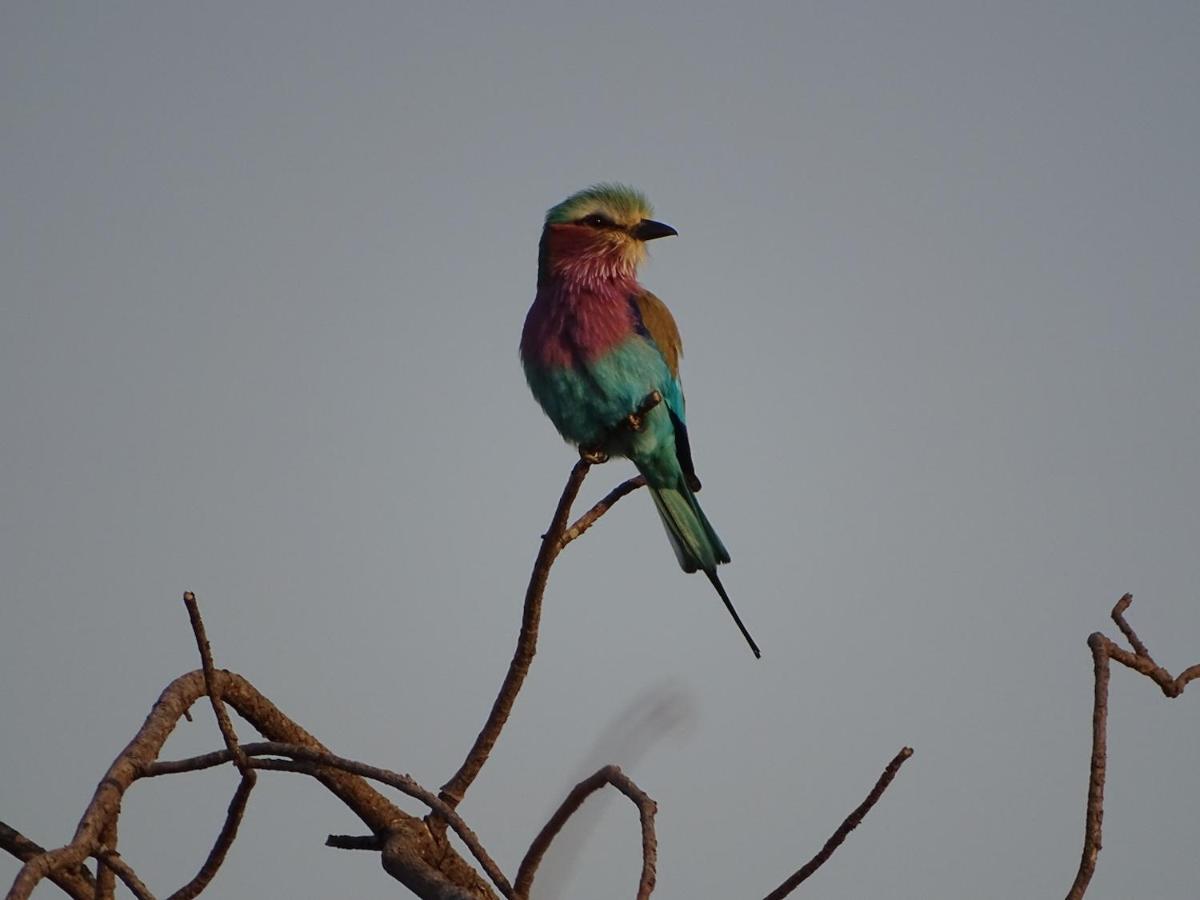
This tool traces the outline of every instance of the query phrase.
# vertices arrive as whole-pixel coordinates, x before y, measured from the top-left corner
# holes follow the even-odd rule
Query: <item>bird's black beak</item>
[[[647,241],[668,236],[674,236],[678,234],[677,230],[669,225],[649,219],[642,219],[630,232],[633,237],[642,241]]]

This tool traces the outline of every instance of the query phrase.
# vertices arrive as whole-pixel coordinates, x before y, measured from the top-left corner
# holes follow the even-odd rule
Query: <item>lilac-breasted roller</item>
[[[704,571],[757,657],[761,653],[740,619],[717,575],[717,567],[731,558],[700,507],[693,492],[700,489],[691,454],[679,370],[682,346],[676,323],[664,303],[638,283],[636,275],[649,240],[677,234],[676,229],[652,219],[652,210],[643,193],[619,184],[598,184],[574,194],[547,212],[539,248],[537,292],[524,324],[519,351],[532,393],[563,437],[577,446],[583,459],[599,463],[611,455],[629,458],[645,478],[681,568],[686,572]]]

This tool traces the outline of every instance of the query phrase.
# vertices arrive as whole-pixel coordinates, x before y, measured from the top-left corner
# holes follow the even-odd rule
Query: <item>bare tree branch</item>
[[[240,752],[238,739],[231,721],[221,699],[214,675],[214,667],[211,648],[195,596],[193,592],[185,591],[183,598],[201,658],[206,690],[224,741],[244,779],[250,780],[252,786],[256,774],[249,770],[245,757]]]
[[[186,884],[170,895],[169,900],[192,900],[204,890],[216,875],[236,837],[252,790],[256,782],[256,773],[246,766],[242,770],[242,777],[227,809],[226,818],[210,852],[196,875]],[[241,760],[246,765],[246,757],[243,753]]]
[[[912,756],[913,750],[909,747],[903,747],[889,763],[864,801],[852,811],[814,857],[767,896],[764,900],[781,900],[822,866],[845,840],[852,830],[856,829],[867,814],[879,800],[899,771],[904,762]]]
[[[157,900],[154,896],[140,879],[129,865],[117,851],[102,845],[95,855],[105,868],[115,874],[130,890],[138,900]]]
[[[1110,675],[1110,660],[1115,660],[1153,680],[1167,698],[1179,697],[1188,683],[1200,676],[1200,664],[1192,665],[1175,677],[1155,662],[1148,649],[1125,619],[1124,614],[1132,603],[1132,595],[1127,593],[1114,606],[1111,616],[1132,647],[1133,652],[1124,649],[1100,632],[1093,633],[1088,639],[1094,666],[1094,690],[1092,724],[1092,742],[1083,849],[1075,878],[1067,895],[1067,900],[1080,900],[1085,894],[1095,870],[1102,843],[1103,808],[1107,769],[1108,698]]]
[[[498,866],[482,846],[476,834],[451,807],[408,775],[399,773],[303,746],[280,742],[260,742],[242,745],[239,749],[252,768],[279,771],[288,771],[317,776],[323,767],[344,771],[386,784],[423,803],[448,822],[504,895],[511,896],[512,888]],[[151,777],[210,768],[230,762],[233,756],[227,749],[184,759],[158,762],[146,767],[145,776]],[[330,836],[325,844],[347,849],[382,849],[382,844],[378,838],[362,837]],[[284,756],[291,760],[262,759],[263,756]]]
[[[581,459],[572,469],[538,553],[526,592],[522,620],[517,645],[507,673],[487,719],[459,769],[441,788],[440,797],[451,806],[457,806],[485,763],[511,713],[512,707],[527,675],[536,649],[543,597],[551,567],[562,547],[561,539],[566,528],[571,508],[591,465]]]
[[[116,885],[116,868],[110,865],[106,853],[99,852],[94,855],[97,861],[96,880],[96,900],[114,900]],[[99,836],[100,848],[107,849],[110,853],[115,855],[118,841],[117,818],[119,813],[119,806],[104,823]]]
[[[204,673],[196,670],[175,680],[165,689],[138,733],[112,764],[84,812],[71,843],[26,860],[9,893],[8,900],[25,900],[40,881],[54,872],[72,871],[104,845],[101,836],[104,825],[118,814],[121,800],[128,787],[148,770],[185,709],[206,693]],[[422,891],[422,885],[458,885],[476,900],[495,896],[485,880],[444,841],[438,841],[421,820],[403,812],[360,777],[329,767],[322,767],[314,776],[364,822],[370,830],[390,841],[407,840],[411,852],[393,854],[387,870],[421,897],[450,896]],[[319,741],[285,715],[240,675],[216,669],[211,676],[223,699],[264,736],[275,741],[302,746],[321,753],[329,752]]]
[[[430,805],[431,809],[447,821],[504,896],[509,898],[513,896],[512,887],[495,862],[482,846],[477,836],[454,810],[429,791],[419,786],[408,776],[358,762],[320,754],[313,754],[314,759],[306,760],[307,752],[301,752],[297,760],[253,759],[250,764],[257,768],[281,771],[290,771],[313,775],[321,767],[327,766],[340,769],[388,784]],[[286,755],[294,755],[296,751],[288,750]]]
[[[43,879],[49,879],[76,900],[105,900],[112,897],[118,877],[139,900],[155,899],[117,848],[118,820],[125,791],[138,779],[234,764],[243,774],[215,842],[196,876],[168,899],[193,900],[209,886],[235,840],[259,769],[301,773],[316,779],[354,812],[371,832],[367,835],[329,835],[327,846],[378,851],[385,870],[420,897],[435,900],[495,900],[496,892],[447,840],[446,829],[452,828],[506,900],[528,900],[534,877],[550,845],[591,794],[609,784],[637,805],[641,822],[643,860],[637,891],[638,900],[648,899],[656,883],[655,802],[615,766],[606,766],[576,785],[532,842],[512,885],[455,809],[485,763],[509,717],[535,654],[543,599],[550,571],[559,553],[596,523],[618,500],[645,485],[640,476],[624,481],[568,526],[572,507],[591,465],[582,459],[571,472],[539,550],[527,588],[517,648],[486,723],[458,771],[436,795],[407,775],[337,756],[281,712],[241,676],[213,667],[212,653],[194,594],[184,596],[203,667],[168,684],[136,735],[108,769],[82,816],[70,844],[48,851],[0,822],[0,848],[24,861],[7,900],[25,900]],[[1131,650],[1097,632],[1088,637],[1094,665],[1092,744],[1083,851],[1067,900],[1082,900],[1095,871],[1101,846],[1107,764],[1108,699],[1112,660],[1147,677],[1169,698],[1179,697],[1190,682],[1200,678],[1200,662],[1174,675],[1158,664],[1125,617],[1133,596],[1125,594],[1112,610],[1112,618]],[[864,801],[842,823],[816,855],[765,898],[782,900],[821,867],[874,807],[914,751],[906,746],[891,760]],[[165,741],[192,704],[208,695],[226,748],[183,760],[156,761]],[[367,783],[367,779],[386,784],[424,804],[430,810],[423,820],[402,811]],[[239,744],[226,704],[269,740]],[[94,878],[84,863],[91,856],[98,861]]]
[[[537,869],[550,845],[568,820],[581,806],[587,797],[608,783],[624,794],[637,806],[641,823],[643,863],[638,885],[637,900],[647,900],[655,887],[656,875],[657,845],[654,822],[657,807],[654,801],[614,764],[602,768],[581,782],[572,790],[533,841],[520,866],[514,887],[516,897],[527,900]]]
[[[326,840],[326,846],[337,849],[374,851],[379,853],[383,848],[383,842],[375,835],[329,835]]]
[[[562,536],[560,542],[560,549],[579,537],[623,497],[645,485],[646,481],[644,476],[639,475],[625,481],[611,491],[571,525]]]
[[[75,900],[95,900],[95,879],[85,865],[81,864],[73,870],[66,869],[52,873],[50,877],[53,883]],[[5,823],[0,821],[0,848],[23,862],[47,852],[42,846],[29,839]]]

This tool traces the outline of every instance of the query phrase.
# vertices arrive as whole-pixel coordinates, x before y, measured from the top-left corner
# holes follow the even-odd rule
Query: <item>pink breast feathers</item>
[[[527,316],[521,341],[522,357],[543,367],[570,367],[580,359],[591,361],[602,356],[634,334],[636,328],[635,313],[629,299],[639,290],[636,281],[621,279],[590,290],[572,290],[561,284],[547,284],[540,290]]]

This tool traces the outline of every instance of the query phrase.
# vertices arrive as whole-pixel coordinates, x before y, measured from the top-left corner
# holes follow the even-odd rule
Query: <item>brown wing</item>
[[[666,305],[650,292],[645,290],[632,298],[645,332],[654,342],[661,352],[676,383],[679,379],[679,363],[682,356],[682,343],[675,320]],[[686,426],[683,420],[682,410],[673,410],[668,402],[668,409],[675,433],[676,454],[690,489],[699,492],[701,485],[696,475]]]
[[[676,323],[672,315],[664,303],[649,291],[644,290],[632,298],[640,316],[643,327],[658,347],[666,361],[672,376],[679,379],[679,365],[682,354],[682,343]]]

